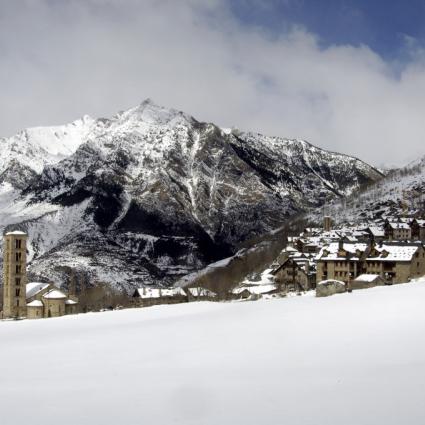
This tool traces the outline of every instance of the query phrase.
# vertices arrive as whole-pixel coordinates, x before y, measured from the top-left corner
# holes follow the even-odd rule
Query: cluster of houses
[[[271,266],[252,280],[247,279],[228,293],[228,299],[254,299],[266,296],[277,296],[290,293],[298,293],[315,289],[317,294],[367,288],[378,285],[403,283],[425,275],[425,220],[416,218],[392,217],[356,224],[347,224],[333,229],[331,217],[324,217],[323,227],[305,228],[299,235],[288,238],[288,244]],[[170,289],[142,288],[136,290],[134,296],[137,305],[145,306],[156,304],[184,302],[195,300],[217,300],[216,294],[203,288],[174,288]]]
[[[403,283],[425,275],[425,220],[413,217],[390,217],[357,224],[351,223],[333,229],[331,217],[324,217],[323,227],[305,228],[299,235],[288,238],[288,244],[273,264],[262,275],[257,282],[247,280],[233,290],[233,294],[240,294],[245,298],[294,292],[299,293],[316,288],[316,294],[332,291],[359,289],[378,285]]]
[[[425,275],[425,220],[417,218],[391,217],[358,224],[347,224],[333,229],[331,217],[324,217],[323,228],[315,227],[305,228],[299,235],[288,238],[288,244],[272,265],[261,274],[258,279],[246,280],[229,292],[228,299],[256,298],[267,295],[273,296],[291,293],[300,293],[314,288],[319,296],[355,289],[367,288],[378,285],[403,283]],[[51,283],[27,282],[26,267],[26,247],[27,235],[21,231],[8,232],[4,237],[3,262],[3,308],[0,318],[32,318],[55,317],[78,313],[78,300],[75,296],[65,293]],[[157,304],[169,304],[196,301],[212,301],[218,299],[217,294],[210,290],[202,287],[174,288],[163,288],[143,287],[135,290],[132,299],[135,306],[149,306]]]
[[[341,226],[331,230],[330,219],[326,216],[323,228],[307,228],[298,236],[289,238],[289,244],[283,254],[283,259],[273,271],[276,282],[280,285],[296,285],[300,290],[313,289],[320,283],[329,280],[341,281],[353,289],[371,286],[371,279],[376,283],[388,284],[403,283],[425,275],[425,220],[414,218],[399,217],[395,218],[389,217],[371,222]]]

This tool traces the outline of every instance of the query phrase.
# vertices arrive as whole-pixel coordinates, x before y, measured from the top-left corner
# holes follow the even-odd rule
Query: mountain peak
[[[175,125],[181,123],[192,123],[195,119],[184,112],[171,108],[167,108],[156,103],[151,98],[147,98],[137,106],[129,109],[117,115],[117,118],[121,121],[125,121],[135,123],[144,123],[152,125]]]

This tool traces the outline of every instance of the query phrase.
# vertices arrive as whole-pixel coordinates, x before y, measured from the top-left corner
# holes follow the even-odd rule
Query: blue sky
[[[406,42],[406,37],[413,38],[420,44],[425,40],[425,0],[272,0],[259,1],[251,0],[233,0],[229,3],[234,14],[244,25],[258,26],[275,35],[287,32],[293,25],[298,25],[319,36],[321,45],[326,46],[334,44],[366,45],[388,60],[404,60],[406,56],[405,46]]]

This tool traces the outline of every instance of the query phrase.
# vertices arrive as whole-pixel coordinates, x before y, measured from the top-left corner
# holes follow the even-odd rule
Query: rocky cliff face
[[[381,174],[376,169],[355,158],[322,150],[306,142],[222,129],[212,124],[199,122],[187,114],[158,106],[148,100],[137,107],[118,114],[110,119],[93,119],[86,117],[66,126],[28,130],[10,139],[0,139],[0,224],[3,228],[18,227],[30,233],[30,273],[39,278],[62,279],[67,267],[85,271],[93,281],[104,281],[118,287],[128,288],[156,282],[166,285],[185,274],[231,254],[240,242],[278,227],[292,214],[321,204],[330,198],[347,195],[362,184],[380,180]]]

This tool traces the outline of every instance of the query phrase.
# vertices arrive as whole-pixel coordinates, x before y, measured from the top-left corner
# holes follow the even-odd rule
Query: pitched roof
[[[26,235],[24,236],[28,235],[24,232],[16,230],[17,231],[12,231],[8,232],[5,234],[6,236],[11,235],[23,236]]]
[[[411,261],[413,257],[419,248],[419,245],[415,244],[395,244],[389,243],[374,247],[374,251],[376,255],[366,257],[366,261]],[[334,261],[342,260],[344,261],[348,258],[339,256],[339,243],[330,243],[322,248],[316,258],[317,260]],[[358,261],[360,257],[356,256],[356,252],[364,253],[368,247],[368,244],[364,243],[343,243],[343,250],[354,256],[349,259],[352,261]]]
[[[195,287],[191,287],[193,288],[186,288],[186,289],[192,296],[197,297],[214,297],[217,295],[214,292],[205,288]]]
[[[59,290],[55,289],[53,289],[43,295],[42,297],[45,299],[66,299],[67,297],[64,293]]]
[[[326,260],[330,261],[335,260],[346,260],[346,257],[339,257],[339,242],[332,242],[322,248],[316,258],[318,260]],[[353,255],[355,255],[357,251],[363,252],[367,249],[368,245],[365,243],[343,243],[343,250]],[[352,260],[358,260],[358,257],[353,257]]]
[[[368,228],[369,232],[375,237],[383,237],[385,236],[385,232],[383,228],[376,226],[371,226],[369,227]]]
[[[389,226],[393,229],[403,229],[408,230],[410,229],[410,225],[408,223],[402,222],[388,222]]]
[[[32,297],[36,295],[51,285],[49,283],[35,282],[31,282],[26,285],[26,297],[27,299]]]
[[[27,307],[43,307],[43,303],[41,301],[37,300],[33,300],[32,302],[27,304]]]
[[[382,244],[384,245],[375,248],[379,255],[376,257],[371,257],[367,258],[367,261],[411,261],[414,255],[418,249],[418,245],[404,245]]]
[[[169,297],[181,295],[184,296],[186,295],[182,288],[171,288],[167,289],[163,288],[151,288],[143,287],[136,290],[139,297],[143,299],[150,299],[164,297]]]
[[[372,282],[377,279],[383,279],[377,274],[363,274],[361,275],[360,275],[356,278],[353,280],[355,281]]]
[[[233,289],[231,292],[236,295],[241,293],[245,291],[247,291],[251,294],[252,294],[258,295],[265,294],[275,291],[277,287],[273,284],[263,285],[254,285],[245,284]]]

